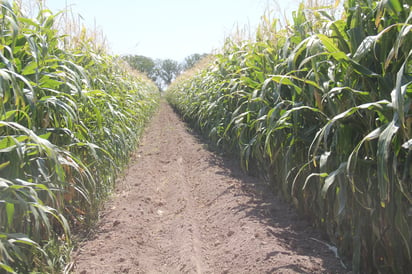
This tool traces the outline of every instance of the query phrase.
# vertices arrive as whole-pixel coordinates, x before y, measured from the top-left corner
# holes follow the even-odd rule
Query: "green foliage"
[[[156,62],[152,58],[144,56],[138,55],[127,55],[122,57],[132,68],[147,75],[148,77],[154,81],[156,81],[157,75]]]
[[[186,57],[184,61],[181,65],[183,71],[186,71],[192,68],[197,64],[203,59],[208,56],[206,55],[208,54],[201,54],[195,53],[197,54],[193,54]]]
[[[158,63],[157,72],[158,80],[162,82],[161,83],[160,86],[165,85],[166,87],[171,84],[172,81],[180,74],[182,69],[180,64],[177,61],[169,59],[164,59],[166,60],[159,60]]]
[[[302,6],[293,15],[293,25],[284,30],[277,28],[275,20],[264,19],[257,32],[255,41],[227,40],[222,52],[202,71],[175,83],[168,89],[168,100],[190,123],[227,152],[238,155],[245,169],[265,176],[273,186],[291,200],[304,215],[312,216],[315,224],[323,229],[338,247],[340,255],[346,262],[351,262],[354,273],[412,273],[412,175],[411,171],[412,139],[412,113],[411,108],[412,84],[412,15],[410,1],[350,1],[345,2],[345,10],[342,19],[335,19],[324,10],[306,9]]]
[[[127,71],[120,59],[94,51],[91,38],[81,37],[82,43],[72,48],[63,48],[64,42],[53,25],[57,17],[46,10],[41,10],[36,18],[32,19],[24,16],[17,6],[12,6],[6,1],[0,1],[0,205],[0,272],[27,273],[31,272],[52,273],[62,272],[67,264],[71,246],[71,229],[86,229],[97,217],[97,211],[102,200],[112,188],[117,175],[125,165],[136,146],[146,121],[156,107],[158,92],[156,86],[145,78]]]
[[[138,55],[127,55],[122,57],[132,68],[138,71],[143,73],[147,76],[158,85],[159,88],[164,88],[168,86],[184,71],[188,70],[192,68],[203,59],[207,57],[207,54],[193,54],[186,57],[184,61],[180,63],[174,60],[169,59],[161,60],[162,59],[153,60],[152,58]]]

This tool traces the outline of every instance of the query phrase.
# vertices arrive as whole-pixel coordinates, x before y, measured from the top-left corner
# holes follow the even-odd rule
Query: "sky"
[[[278,1],[268,0],[113,0],[46,0],[47,7],[54,12],[65,9],[66,5],[71,8],[73,15],[81,15],[81,21],[87,28],[92,30],[96,28],[104,34],[109,45],[110,53],[118,55],[132,54],[137,55],[142,55],[156,59],[171,59],[179,61],[183,61],[185,57],[195,53],[209,53],[222,48],[225,39],[236,30],[237,26],[248,29],[255,30],[262,16],[268,8],[272,10],[281,10],[288,14],[297,9],[299,0]]]

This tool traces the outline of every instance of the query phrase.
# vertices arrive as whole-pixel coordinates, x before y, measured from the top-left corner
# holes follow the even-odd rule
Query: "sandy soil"
[[[163,103],[159,112],[153,119],[146,131],[140,147],[134,156],[124,177],[118,184],[115,194],[102,211],[101,218],[92,236],[80,244],[79,248],[74,252],[74,273],[269,273],[346,273],[339,261],[326,245],[318,241],[322,237],[307,222],[298,217],[295,211],[276,197],[262,181],[246,175],[240,170],[236,161],[214,154],[192,133],[167,104]]]

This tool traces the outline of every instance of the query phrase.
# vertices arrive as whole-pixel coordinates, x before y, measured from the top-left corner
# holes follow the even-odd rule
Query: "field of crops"
[[[228,39],[222,51],[203,69],[181,77],[168,89],[168,100],[190,123],[226,152],[240,156],[242,167],[252,172],[264,175],[273,188],[283,193],[302,213],[312,219],[338,248],[340,256],[355,273],[412,273],[412,112],[411,108],[412,90],[412,17],[411,0],[366,1],[347,0],[344,4],[344,13],[335,19],[328,9],[307,9],[303,6],[293,14],[293,23],[285,28],[277,27],[277,20],[264,17],[254,39]]]
[[[109,55],[84,33],[74,41],[73,37],[60,35],[54,23],[59,16],[42,9],[36,18],[26,17],[17,5],[13,6],[7,1],[0,1],[0,208],[0,272],[28,273],[32,271],[44,273],[61,273],[68,262],[68,256],[71,249],[71,231],[90,226],[97,217],[97,210],[112,189],[117,176],[130,158],[130,153],[135,149],[145,123],[157,106],[158,88],[148,79],[129,70],[125,64],[118,59]]]

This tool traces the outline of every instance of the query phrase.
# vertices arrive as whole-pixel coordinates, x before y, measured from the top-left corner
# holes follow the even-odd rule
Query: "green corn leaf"
[[[0,171],[4,169],[8,166],[10,165],[10,161],[7,161],[0,164]]]
[[[348,177],[350,180],[352,184],[352,191],[355,191],[355,184],[354,186],[355,179],[354,177],[356,173],[356,169],[359,151],[365,142],[377,139],[385,128],[383,125],[382,127],[378,128],[375,129],[365,136],[356,146],[352,151],[349,157],[348,158],[347,171]]]
[[[410,34],[412,29],[412,25],[408,24],[403,24],[401,30],[400,30],[394,43],[389,44],[393,46],[385,61],[385,68],[386,70],[391,63],[394,58],[398,58],[399,50],[400,50],[402,45],[406,43],[408,43],[408,37],[410,37]],[[395,25],[390,26],[380,33],[388,32],[393,29],[399,28],[398,24],[393,24]],[[405,22],[409,22],[412,18],[412,14],[411,12]],[[407,59],[408,59],[410,54],[409,52]]]
[[[307,44],[314,38],[310,37],[304,40],[297,45],[290,54],[287,59],[288,66],[290,70],[296,69],[297,66],[298,68],[297,60],[306,49]]]
[[[345,172],[347,166],[347,162],[344,162],[339,165],[338,169],[337,169],[330,173],[328,175],[325,179],[325,182],[322,188],[321,193],[323,198],[325,199],[328,191],[329,189],[335,181],[337,177],[338,176]]]
[[[9,228],[12,228],[13,226],[13,222],[15,210],[15,205],[12,203],[6,203],[6,211],[8,223],[7,223]]]
[[[364,104],[354,107],[350,108],[347,110],[335,116],[327,122],[325,126],[319,130],[317,136],[314,138],[309,150],[314,152],[313,158],[315,158],[316,153],[319,148],[322,141],[326,144],[329,137],[331,130],[335,123],[343,119],[347,118],[351,116],[355,113],[360,110],[364,110],[368,109],[379,113],[379,112],[383,110],[383,107],[388,105],[391,103],[386,100],[380,100],[380,101],[369,103]]]
[[[8,181],[3,178],[0,178],[0,187],[4,188],[8,188],[9,186]],[[4,202],[3,199],[2,202]]]
[[[316,177],[324,178],[328,176],[328,173],[313,173],[308,176],[307,176],[303,185],[302,190],[306,189],[307,185],[311,178]]]
[[[309,161],[307,162],[301,166],[295,176],[291,185],[291,194],[290,192],[291,197],[293,197],[295,196],[294,191],[295,193],[296,189],[295,185],[297,184],[299,176],[300,176],[303,171],[310,167],[310,165],[312,162],[313,161]]]
[[[355,72],[362,76],[373,77],[380,77],[382,76],[366,67],[351,59],[349,59],[349,62],[353,68]]]
[[[356,51],[352,58],[353,58],[354,61],[358,62],[372,50],[380,36],[376,35],[372,36],[369,36],[365,37],[365,38],[359,46]]]
[[[301,89],[294,84],[291,80],[291,78],[290,76],[280,75],[273,75],[272,77],[271,75],[271,80],[276,82],[280,84],[293,86],[298,89],[301,90]]]
[[[56,92],[54,93],[59,93],[58,91],[59,87],[64,83],[59,80],[55,79],[45,75],[41,77],[39,81],[40,83],[39,85],[43,87],[41,88],[55,90]]]
[[[274,126],[275,129],[281,129],[282,125],[285,125],[290,118],[293,113],[305,110],[308,110],[314,113],[322,114],[318,116],[322,116],[326,119],[327,118],[325,114],[324,114],[317,108],[315,108],[307,106],[300,106],[298,107],[294,107],[283,113],[281,117],[277,120]]]
[[[388,0],[388,3],[390,8],[394,13],[398,13],[402,11],[403,9],[401,3],[400,4],[399,0]]]
[[[318,34],[317,36],[320,40],[324,46],[325,48],[332,56],[334,58],[338,61],[344,60],[348,60],[349,59],[345,53],[340,50],[339,49],[334,43],[333,40],[325,35],[321,34]]]
[[[408,150],[412,149],[412,139],[409,139],[409,140],[402,144],[402,147],[405,149],[410,149]]]
[[[39,246],[39,244],[34,241],[27,236],[27,235],[20,233],[10,233],[12,234],[7,234],[8,238],[8,241],[11,243],[20,243],[36,247],[38,248]]]
[[[412,82],[412,80],[406,81],[405,82],[404,75],[405,67],[408,63],[408,60],[412,53],[412,49],[408,57],[401,67],[397,73],[396,78],[396,84],[395,89],[391,92],[392,102],[394,108],[399,118],[401,124],[404,125],[405,121],[405,110],[404,112],[405,104],[405,100],[404,98],[406,94],[406,91],[408,87]]]
[[[389,168],[390,164],[389,160],[392,140],[394,135],[396,134],[399,128],[393,120],[388,125],[383,131],[379,137],[378,142],[377,160],[378,168],[378,183],[379,195],[381,202],[381,207],[386,207],[386,205],[390,199],[390,187]]]
[[[322,155],[321,155],[319,163],[319,167],[321,171],[325,171],[327,169],[327,165],[329,157],[331,156],[331,152],[329,151],[324,152]]]
[[[344,185],[340,184],[340,186],[338,187],[336,187],[337,193],[337,197],[336,202],[338,206],[337,212],[337,216],[340,216],[344,211],[346,207],[346,205],[348,194]]]
[[[13,269],[13,268],[5,264],[0,262],[0,268],[8,272],[9,273],[16,273]]]
[[[349,44],[348,45],[349,40],[346,33],[345,32],[345,24],[344,20],[336,20],[338,21],[330,22],[329,24],[331,29],[334,31],[333,36],[334,39],[338,39],[338,44],[341,51],[346,52],[351,52]]]
[[[320,89],[320,88],[316,82],[309,80],[300,78],[295,76],[279,75],[272,75],[271,78],[274,82],[285,85],[293,86],[298,93],[300,94],[302,90],[300,87],[295,84],[292,80],[296,80],[305,84],[307,84],[314,87],[318,89]]]
[[[38,66],[37,62],[33,61],[31,62],[24,67],[21,73],[21,74],[25,76],[25,75],[29,75],[34,74],[37,72]]]
[[[20,17],[18,21],[26,26],[31,26],[37,28],[39,28],[40,27],[38,23],[34,20],[29,18],[24,17]]]

